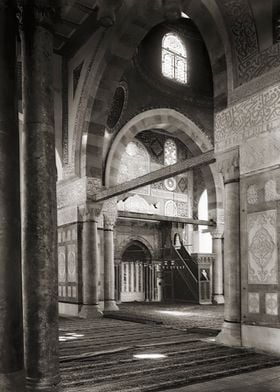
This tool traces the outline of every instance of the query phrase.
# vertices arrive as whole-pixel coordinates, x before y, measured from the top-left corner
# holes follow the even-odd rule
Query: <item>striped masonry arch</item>
[[[173,109],[167,108],[162,108],[158,109],[152,109],[139,114],[129,121],[119,132],[115,138],[110,149],[106,162],[104,182],[106,186],[113,186],[117,184],[117,177],[121,159],[127,145],[134,139],[136,135],[142,131],[152,129],[159,129],[167,131],[171,135],[182,141],[188,148],[194,156],[213,149],[213,145],[209,137],[195,124],[187,117]],[[222,214],[216,210],[223,209],[223,193],[222,179],[216,169],[216,165],[214,164],[209,166],[205,166],[201,168],[208,194],[209,217],[215,220]]]
[[[144,37],[154,26],[163,21],[162,12],[156,7],[151,7],[148,3],[142,2],[127,2],[120,12],[116,24],[110,29],[98,35],[98,41],[83,84],[81,95],[79,100],[73,135],[72,152],[72,164],[75,174],[82,177],[86,176],[98,178],[102,178],[104,158],[104,139],[105,129],[108,113],[115,90],[124,71],[134,54],[136,49]],[[184,10],[199,28],[205,40],[213,70],[214,87],[216,77],[218,82],[227,78],[225,54],[222,49],[224,46],[216,25],[212,10],[201,6],[201,0],[197,0],[190,5],[189,2],[184,2]],[[221,97],[227,97],[227,82],[217,83],[217,87],[223,85],[225,90],[221,92],[221,87],[214,89],[215,100],[219,101]],[[211,26],[213,33],[210,37],[203,27],[203,20],[207,26]],[[220,51],[215,50],[218,46]]]

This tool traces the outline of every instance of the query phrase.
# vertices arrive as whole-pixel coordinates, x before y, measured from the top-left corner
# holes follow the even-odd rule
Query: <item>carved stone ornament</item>
[[[224,235],[224,228],[220,227],[222,228],[213,229],[211,232],[211,235],[213,239],[222,239]]]
[[[226,183],[235,182],[239,180],[239,173],[240,175],[239,166],[239,148],[235,148],[220,154],[216,154],[218,172],[222,174],[225,185]]]
[[[102,211],[103,203],[99,202],[97,203],[88,203],[84,205],[79,207],[79,219],[85,222],[87,221],[91,221],[98,222]]]
[[[105,201],[103,207],[102,211],[104,218],[104,228],[107,229],[113,229],[113,227],[115,224],[117,217],[118,213],[117,204],[117,198],[112,198],[110,199]]]

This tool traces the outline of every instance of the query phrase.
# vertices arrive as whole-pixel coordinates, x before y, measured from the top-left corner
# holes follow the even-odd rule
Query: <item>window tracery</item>
[[[181,40],[176,34],[172,33],[168,33],[163,37],[162,44],[162,74],[166,77],[177,81],[184,84],[187,83],[187,54],[185,46]]]

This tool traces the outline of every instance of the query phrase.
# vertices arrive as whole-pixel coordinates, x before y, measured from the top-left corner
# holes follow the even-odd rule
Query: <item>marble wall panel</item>
[[[278,294],[276,293],[266,293],[265,296],[265,310],[266,314],[271,315],[277,316],[278,314]]]
[[[243,143],[240,147],[240,175],[249,173],[253,171],[264,169],[268,167],[273,166],[280,164],[280,136],[279,131],[275,131],[275,132],[263,135],[261,135],[257,138],[252,138],[249,142]]]
[[[276,210],[270,210],[248,214],[247,221],[248,249],[248,284],[278,284],[278,263],[277,244],[276,221],[276,217],[277,213]]]
[[[248,312],[251,313],[260,313],[260,294],[255,292],[249,292],[248,295]]]

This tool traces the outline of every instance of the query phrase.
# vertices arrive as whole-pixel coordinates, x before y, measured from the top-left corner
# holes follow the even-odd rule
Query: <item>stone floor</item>
[[[121,304],[119,312],[115,312],[115,316],[126,320],[104,318],[99,320],[62,319],[60,323],[60,355],[63,392],[137,392],[156,391],[189,392],[280,392],[280,357],[275,357],[240,348],[230,348],[214,344],[214,336],[221,327],[223,312],[223,306],[171,305],[143,304]],[[153,359],[136,359],[134,354],[163,354],[163,358]]]
[[[220,330],[223,322],[223,305],[205,305],[183,304],[138,303],[123,303],[118,305],[120,310],[116,313],[107,313],[106,316],[139,322],[153,322],[169,326],[180,329],[209,329],[216,333]]]

